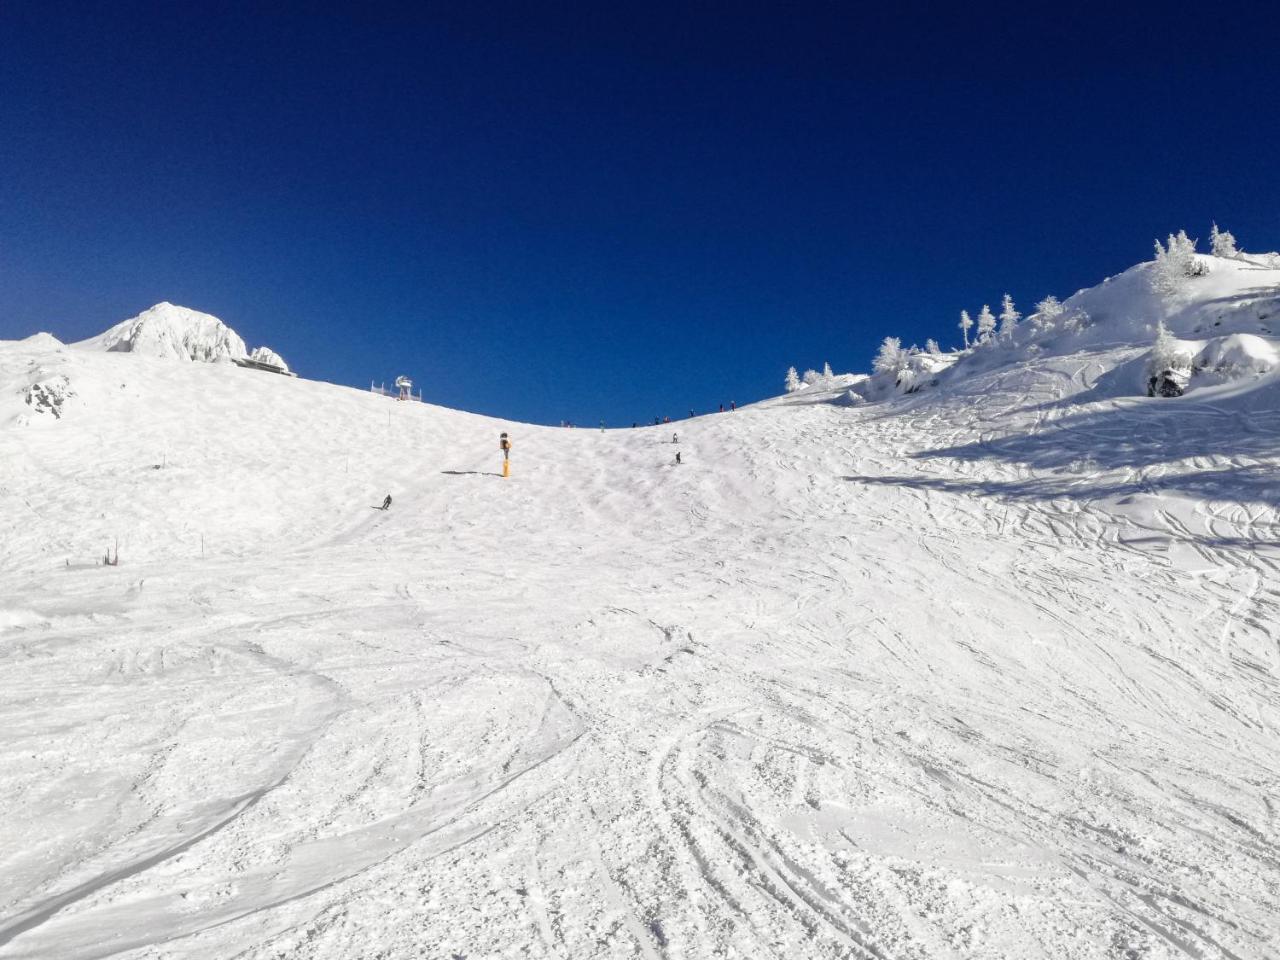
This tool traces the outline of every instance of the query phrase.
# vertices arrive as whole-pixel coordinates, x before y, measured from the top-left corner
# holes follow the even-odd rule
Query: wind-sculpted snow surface
[[[0,344],[0,912],[0,958],[700,957],[853,958],[1272,958],[1280,956],[1280,592],[1280,382],[1273,373],[1172,399],[1114,398],[1105,381],[1145,345],[1028,360],[887,403],[834,404],[845,390],[813,391],[678,425],[601,433],[522,426],[248,369]],[[33,364],[77,392],[75,416],[23,420]],[[514,439],[512,478],[499,477],[501,430]],[[98,563],[118,541],[119,566]]]

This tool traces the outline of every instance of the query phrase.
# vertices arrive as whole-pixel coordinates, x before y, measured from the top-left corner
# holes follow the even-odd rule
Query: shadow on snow
[[[1119,498],[1140,493],[1175,493],[1228,502],[1254,502],[1280,508],[1280,484],[1276,478],[1276,458],[1280,456],[1280,411],[1239,411],[1173,401],[1156,401],[1133,408],[1092,410],[1051,422],[1035,432],[929,450],[911,456],[921,462],[946,459],[973,462],[996,462],[1030,468],[1041,475],[1011,480],[922,477],[845,477],[856,482],[914,487],[1016,499],[1090,499]]]

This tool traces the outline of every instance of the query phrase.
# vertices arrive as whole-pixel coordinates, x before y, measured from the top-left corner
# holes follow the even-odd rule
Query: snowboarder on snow
[[[384,511],[388,510],[392,502],[392,498],[389,493],[385,498],[380,508],[380,509]]]
[[[677,451],[675,458],[675,464],[682,464],[681,452]]]

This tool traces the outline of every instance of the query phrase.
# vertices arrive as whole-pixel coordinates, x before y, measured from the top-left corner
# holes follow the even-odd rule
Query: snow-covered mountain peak
[[[19,342],[24,346],[28,348],[55,349],[62,346],[62,343],[50,333],[41,331],[27,337]]]
[[[248,360],[286,372],[289,366],[280,355],[266,346],[260,346],[250,352],[244,340],[230,327],[217,317],[163,300],[132,318],[122,321],[95,337],[73,344],[78,348],[106,352],[128,352],[152,357],[207,362]]]
[[[79,347],[117,353],[141,353],[146,356],[205,361],[234,360],[248,356],[248,349],[240,335],[217,317],[164,301],[127,320],[123,320],[105,332],[75,345]]]
[[[156,357],[210,362],[245,358],[249,354],[245,342],[237,333],[215,316],[167,302],[157,304],[132,318],[122,321],[96,337],[77,343],[77,347],[108,352],[130,352]]]

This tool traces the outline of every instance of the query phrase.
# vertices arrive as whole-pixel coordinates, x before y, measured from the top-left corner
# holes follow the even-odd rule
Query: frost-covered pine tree
[[[1000,337],[1008,338],[1012,337],[1016,325],[1021,318],[1021,314],[1015,309],[1011,296],[1007,292],[1002,299],[1002,311],[999,317],[1000,323]]]
[[[829,362],[824,362],[824,366],[822,376],[823,381],[829,384],[834,378],[834,374],[830,365]]]
[[[937,356],[941,354],[941,350],[937,341],[930,337],[926,342],[925,349],[930,355]]]
[[[1211,251],[1214,256],[1230,259],[1238,258],[1240,252],[1237,247],[1233,234],[1228,231],[1220,231],[1215,222],[1212,226],[1211,233]]]
[[[1174,338],[1161,319],[1157,325],[1156,335],[1147,360],[1147,392],[1149,396],[1170,397],[1181,396],[1191,372],[1191,356],[1183,343]]]
[[[969,331],[973,326],[973,321],[967,310],[962,310],[960,316],[959,326],[962,331],[964,347],[967,349],[969,345]]]
[[[1155,261],[1151,277],[1152,288],[1158,293],[1166,295],[1175,293],[1180,290],[1187,278],[1206,275],[1208,268],[1196,258],[1196,242],[1187,236],[1185,230],[1181,230],[1177,233],[1168,236],[1166,245],[1162,246],[1159,240],[1155,241]]]
[[[795,367],[791,366],[787,370],[785,378],[785,388],[787,393],[793,393],[800,389],[802,385],[799,376]]]
[[[811,386],[819,382],[822,376],[815,370],[809,369],[804,372],[802,379],[803,385]]]
[[[1156,334],[1148,360],[1148,371],[1153,374],[1171,370],[1185,369],[1190,367],[1189,357],[1179,341],[1173,337],[1161,319],[1157,325]]]
[[[1055,325],[1057,321],[1065,312],[1065,308],[1056,296],[1049,295],[1037,304],[1033,316],[1037,326],[1043,328],[1049,328]]]
[[[989,340],[996,326],[996,319],[990,310],[989,305],[984,304],[977,319],[977,339],[979,343]]]
[[[896,375],[907,362],[907,352],[902,348],[900,339],[896,337],[885,337],[873,362],[873,370],[877,373],[891,373]]]

